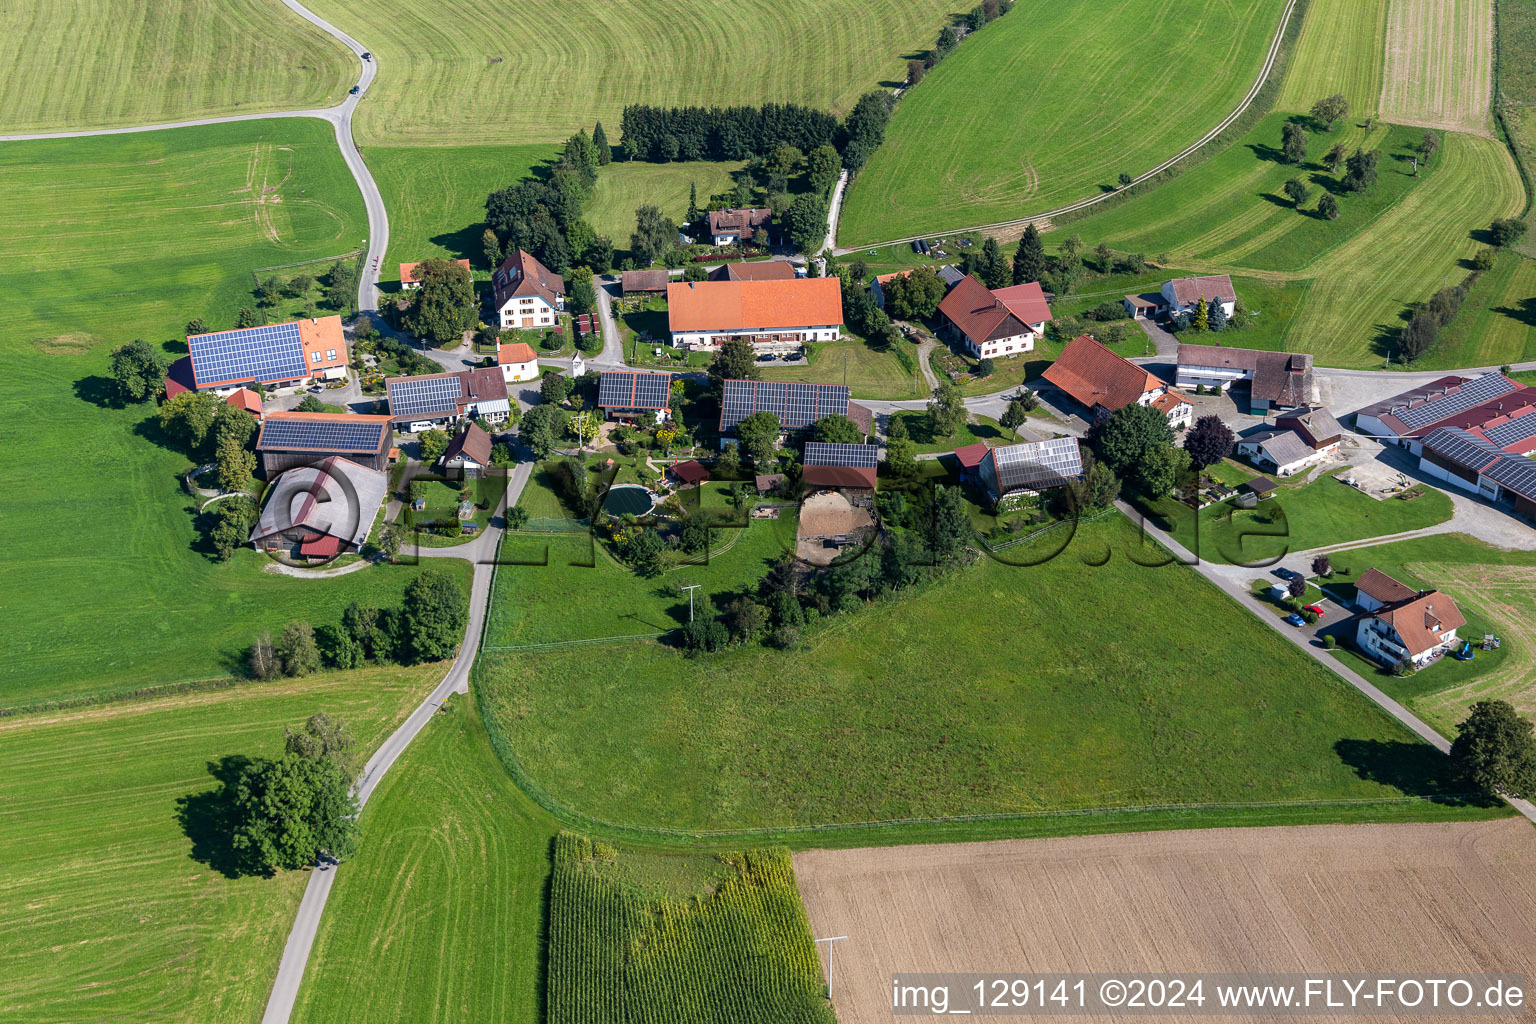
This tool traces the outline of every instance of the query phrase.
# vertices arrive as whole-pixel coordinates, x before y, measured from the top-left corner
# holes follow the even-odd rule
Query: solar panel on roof
[[[388,393],[391,415],[397,417],[446,414],[455,414],[459,411],[461,395],[461,379],[457,376],[439,377],[403,378],[388,382]]]
[[[1075,437],[1066,438],[994,448],[991,452],[997,477],[998,491],[1003,492],[1025,487],[1036,488],[1061,484],[1082,474],[1081,450]]]
[[[663,409],[668,407],[670,400],[671,375],[666,373],[654,373],[615,371],[606,371],[600,376],[598,404],[600,408],[620,408]]]
[[[1501,448],[1524,441],[1536,436],[1536,414],[1528,414],[1519,418],[1484,431],[1490,441]]]
[[[257,449],[301,450],[346,453],[371,453],[377,451],[382,442],[382,434],[389,428],[385,422],[360,420],[355,422],[328,420],[321,421],[283,418],[270,418],[263,424],[257,445]]]
[[[827,443],[810,442],[805,445],[803,465],[810,466],[837,466],[859,468],[878,468],[878,446],[869,444]]]
[[[229,382],[252,380],[265,383],[296,379],[309,375],[297,322],[188,337],[188,343],[195,379],[201,388]]]
[[[1456,393],[1433,399],[1415,407],[1394,411],[1400,421],[1411,431],[1446,419],[1486,401],[1515,389],[1516,385],[1498,373],[1489,373],[1463,384]]]
[[[1506,455],[1484,470],[1483,474],[1499,483],[1503,487],[1536,502],[1536,461],[1523,456]]]
[[[758,411],[772,412],[779,417],[781,425],[789,429],[803,428],[825,416],[835,414],[846,415],[850,391],[847,386],[758,381],[726,380],[723,388],[721,430],[730,430],[746,416]]]
[[[1480,469],[1503,454],[1497,447],[1460,428],[1442,428],[1434,431],[1422,440],[1423,446],[1469,469]]]

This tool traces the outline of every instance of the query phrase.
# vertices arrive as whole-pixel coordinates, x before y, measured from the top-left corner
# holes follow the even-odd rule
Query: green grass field
[[[1349,100],[1354,120],[1376,114],[1381,93],[1389,0],[1309,0],[1302,29],[1277,100],[1276,109],[1291,111],[1307,111],[1319,98],[1339,92]]]
[[[192,1023],[258,1020],[307,877],[303,872],[232,879],[207,865],[204,838],[194,845],[178,821],[178,799],[217,788],[210,770],[224,756],[270,754],[281,751],[284,725],[298,725],[318,710],[344,717],[364,750],[371,750],[442,676],[441,664],[411,668],[378,668],[0,720],[0,853],[7,867],[0,891],[0,1005],[36,1024],[68,1024],[88,1020],[151,1020]]]
[[[560,141],[599,118],[616,144],[624,104],[757,104],[767,101],[802,102],[843,114],[864,92],[903,76],[907,53],[931,45],[952,8],[929,0],[911,5],[889,0],[831,6],[804,0],[747,6],[722,0],[704,0],[684,8],[651,1],[621,7],[586,1],[575,7],[546,0],[513,8],[486,0],[447,0],[429,7],[408,8],[381,0],[318,0],[312,10],[339,26],[364,26],[381,71],[358,115],[359,143],[464,145]]]
[[[7,6],[5,29],[0,44],[0,134],[145,124],[219,115],[309,108],[337,104],[360,73],[356,58],[334,40],[289,11],[265,0],[169,0],[127,7],[104,0],[80,0],[64,5],[48,0],[23,0]]]
[[[1494,54],[1494,0],[1393,0],[1388,7],[1385,60],[1380,109],[1383,118],[1412,124],[1487,133],[1491,131],[1490,100]]]
[[[138,336],[176,352],[186,320],[201,315],[214,327],[229,326],[239,305],[250,303],[251,269],[349,251],[364,235],[362,204],[325,122],[297,120],[235,124],[142,135],[8,144],[0,150],[0,189],[9,199],[0,212],[0,350],[10,384],[0,396],[0,418],[25,426],[25,443],[12,444],[0,465],[0,565],[12,599],[0,639],[9,656],[0,672],[0,704],[226,675],[257,632],[300,618],[328,622],[351,600],[396,604],[414,568],[376,568],[324,582],[263,573],[266,560],[248,549],[224,565],[204,555],[178,477],[188,466],[185,456],[156,443],[152,404],[115,408],[106,400],[108,351]],[[83,472],[93,479],[88,489],[66,484]]]
[[[916,367],[916,347],[908,344],[905,351],[911,358],[911,371],[904,366],[893,349],[877,349],[855,335],[847,335],[843,341],[808,345],[807,365],[795,366],[760,364],[759,371],[763,380],[849,385],[854,399],[899,400],[924,397],[928,389]]]
[[[1413,365],[1417,369],[1454,368],[1476,366],[1494,366],[1536,359],[1536,260],[1512,252],[1501,254],[1495,268],[1481,277],[1463,305],[1463,311],[1443,332],[1431,352]]]
[[[699,208],[705,208],[711,195],[727,191],[735,187],[731,174],[745,165],[741,162],[718,162],[701,161],[658,164],[639,162],[612,163],[601,170],[593,197],[584,210],[584,216],[599,235],[609,236],[620,250],[627,249],[635,226],[635,212],[640,205],[655,205],[681,228],[685,223],[691,184],[697,187]]]
[[[528,778],[554,801],[606,822],[691,829],[766,827],[976,814],[1239,801],[1279,801],[1290,821],[1309,820],[1308,801],[1388,798],[1435,789],[1432,765],[1407,733],[1276,635],[1254,628],[1249,615],[1186,568],[1144,569],[1128,560],[1135,536],[1124,519],[1083,527],[1062,556],[1030,570],[986,561],[929,588],[827,623],[792,657],[755,647],[693,662],[653,644],[535,654],[489,655],[481,664],[480,691]],[[1390,817],[1455,814],[1454,810],[1408,802],[1373,811]],[[1079,831],[1097,828],[1085,817],[1071,826]],[[1400,775],[1378,774],[1386,762]]]
[[[492,752],[475,709],[466,697],[455,697],[441,711],[379,786],[363,816],[364,846],[338,879],[319,932],[293,1018],[305,1024],[364,1020],[541,1022],[545,894],[555,822],[516,787]]]
[[[1536,0],[1497,0],[1496,67],[1498,89],[1493,101],[1502,108],[1502,115],[1512,143],[1520,154],[1521,162],[1529,175],[1536,167],[1536,87]],[[1536,232],[1528,231],[1521,244],[1522,251],[1529,255],[1536,255]],[[1536,206],[1525,210],[1526,223],[1536,222]]]
[[[1249,89],[1272,39],[1283,5],[1248,1],[1218,3],[1208,0],[1164,0],[1154,5],[1128,0],[1092,5],[1079,2],[1024,4],[965,42],[900,102],[883,143],[849,190],[839,227],[839,243],[846,246],[1009,219],[1044,211],[1112,186],[1120,172],[1140,174],[1196,139],[1228,113]]]

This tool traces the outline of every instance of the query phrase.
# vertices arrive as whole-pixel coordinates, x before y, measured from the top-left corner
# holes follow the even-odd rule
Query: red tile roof
[[[1422,593],[1408,592],[1413,596],[1395,603],[1389,603],[1369,615],[1391,626],[1411,655],[1417,656],[1431,650],[1442,643],[1447,632],[1466,625],[1466,620],[1453,599],[1440,592],[1431,590]]]
[[[968,275],[953,287],[940,303],[938,311],[969,339],[978,345],[989,340],[1018,336],[1029,332],[1030,328],[1014,314],[1006,304],[972,275]]]
[[[1371,568],[1362,574],[1356,583],[1356,591],[1385,604],[1389,604],[1414,598],[1417,592],[1377,569]]]
[[[419,283],[415,274],[416,268],[422,265],[420,261],[411,263],[403,263],[399,265],[400,276],[402,283]],[[467,271],[472,272],[470,261],[466,258],[453,261]]]
[[[669,471],[679,479],[688,484],[695,484],[710,478],[709,472],[697,460],[689,460],[672,465]]]
[[[1027,324],[1034,324],[1052,320],[1052,315],[1041,285],[1036,281],[993,290],[992,294],[1003,303],[1020,320]]]
[[[989,449],[983,441],[955,449],[954,454],[962,468],[969,469],[977,468],[985,457]]]
[[[226,400],[228,405],[248,412],[259,417],[262,412],[262,402],[259,396],[253,391],[247,388],[240,388],[231,394]]]
[[[726,280],[744,281],[792,280],[797,276],[793,264],[778,260],[728,263],[712,269],[707,278],[712,281]]]
[[[536,361],[537,357],[535,352],[529,344],[519,342],[510,344],[502,344],[498,346],[498,364],[502,365],[527,363]]]
[[[748,330],[773,330],[840,325],[843,321],[840,281],[836,277],[799,279],[784,281],[717,281],[670,283],[667,290],[669,323],[671,331]]]
[[[471,423],[452,439],[442,458],[445,463],[457,457],[462,453],[482,467],[490,465],[492,442],[490,435],[477,424]]]
[[[1044,378],[1090,409],[1097,405],[1111,412],[1137,402],[1146,392],[1167,386],[1159,378],[1111,351],[1088,335],[1082,335],[1069,342],[1060,355],[1042,374]]]
[[[310,536],[302,541],[299,548],[300,555],[308,557],[332,557],[339,553],[343,541],[340,537],[324,534]]]
[[[771,218],[771,210],[763,208],[733,209],[709,211],[708,216],[710,235],[734,234],[749,239],[754,235],[757,228],[768,224]]]
[[[864,468],[840,466],[824,466],[812,465],[803,467],[802,480],[806,485],[814,487],[837,488],[875,489],[877,472],[873,467]]]
[[[495,308],[501,309],[511,297],[539,297],[552,307],[558,307],[559,297],[566,293],[563,278],[549,270],[530,254],[519,249],[505,259],[493,276],[493,292]]]

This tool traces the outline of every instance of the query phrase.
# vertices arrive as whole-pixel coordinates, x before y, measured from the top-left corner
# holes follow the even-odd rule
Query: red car
[[[1325,613],[1323,607],[1319,604],[1315,604],[1307,607],[1308,610],[1316,614],[1320,619],[1324,617]]]

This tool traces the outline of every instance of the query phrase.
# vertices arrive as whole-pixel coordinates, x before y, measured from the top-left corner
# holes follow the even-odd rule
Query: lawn
[[[805,0],[747,7],[724,0],[701,0],[684,7],[650,0],[620,6],[585,0],[576,6],[545,0],[512,7],[483,0],[449,0],[429,6],[407,7],[384,0],[317,0],[311,9],[337,26],[359,26],[382,70],[358,113],[358,142],[402,145],[557,142],[601,119],[612,142],[619,142],[622,108],[633,103],[720,105],[798,102],[844,114],[864,92],[902,78],[908,53],[931,45],[953,9],[934,0],[823,4]],[[743,60],[738,42],[754,40],[753,56]]]
[[[1410,587],[1441,590],[1455,600],[1469,622],[1458,635],[1479,644],[1484,633],[1494,633],[1503,641],[1496,651],[1477,650],[1473,661],[1463,662],[1445,657],[1429,668],[1404,679],[1396,678],[1373,662],[1347,650],[1339,654],[1342,660],[1409,705],[1422,718],[1449,737],[1476,699],[1506,699],[1527,715],[1536,710],[1536,573],[1536,553],[1503,551],[1464,535],[1448,533],[1354,550],[1335,558],[1336,574],[1320,583],[1331,593],[1346,601],[1354,600],[1354,583],[1367,568],[1377,568]]]
[[[53,0],[22,0],[7,5],[5,30],[0,45],[0,134],[144,124],[216,115],[297,109],[338,103],[361,71],[357,59],[337,42],[297,16],[265,0],[171,0],[127,6],[106,0],[79,0],[63,5]]]
[[[1382,87],[1388,9],[1390,0],[1309,0],[1300,34],[1275,106],[1280,110],[1305,111],[1318,99],[1337,92],[1347,97],[1356,119],[1376,113]]]
[[[1536,166],[1536,115],[1532,109],[1536,102],[1536,0],[1500,0],[1497,4],[1496,63],[1498,95],[1493,98],[1502,106],[1502,117],[1528,175]],[[1521,244],[1522,251],[1536,257],[1536,232],[1528,231]],[[1536,206],[1525,210],[1527,224],[1536,219]]]
[[[545,799],[611,824],[689,829],[765,828],[978,814],[1040,815],[1049,830],[1051,815],[1072,810],[1075,832],[1099,828],[1092,809],[1241,802],[1272,804],[1262,812],[1295,822],[1350,815],[1347,806],[1310,806],[1315,801],[1384,801],[1437,789],[1438,762],[1401,727],[1184,567],[1145,568],[1132,562],[1134,532],[1120,516],[1080,528],[1066,554],[1029,569],[990,561],[815,629],[793,656],[752,646],[697,661],[652,644],[534,653],[488,654],[480,666],[480,695],[511,743],[517,767]],[[1456,817],[1458,809],[1405,801],[1356,810],[1361,817]],[[596,580],[585,593],[607,594]]]
[[[365,840],[359,856],[340,874],[319,931],[292,1019],[298,1024],[329,1022],[462,1020],[541,1023],[545,895],[550,870],[549,849],[557,824],[516,787],[492,752],[475,708],[466,697],[453,697],[412,745],[375,792],[362,818]]]
[[[327,581],[294,579],[263,572],[267,560],[248,549],[222,565],[205,553],[178,477],[189,465],[183,454],[157,444],[152,405],[112,406],[106,376],[110,348],[141,336],[172,356],[184,349],[181,332],[193,315],[224,328],[250,296],[252,269],[346,252],[364,235],[362,202],[339,156],[330,125],[306,119],[221,125],[150,134],[7,144],[0,152],[0,191],[8,197],[0,214],[0,351],[7,364],[9,385],[0,395],[0,420],[27,425],[0,465],[0,568],[12,598],[0,639],[8,655],[0,674],[0,704],[228,675],[255,634],[298,618],[329,622],[351,600],[395,605],[414,568],[377,568]],[[86,489],[60,484],[62,466],[83,467],[93,483]]]
[[[340,716],[350,725],[361,750],[371,750],[437,682],[444,666],[370,668],[57,713],[0,719],[0,851],[7,869],[0,905],[0,1002],[36,1024],[69,1024],[89,1020],[151,1020],[171,1022],[257,1021],[308,876],[301,872],[233,879],[214,869],[178,821],[178,800],[217,787],[211,772],[225,756],[271,754],[281,751],[284,729],[321,710]]]
[[[1234,108],[1255,81],[1284,6],[1255,0],[1167,0],[1154,10],[1136,0],[1113,0],[1108,4],[1067,0],[1050,4],[1023,4],[963,44],[900,102],[882,145],[850,188],[839,227],[840,245],[867,245],[883,239],[962,228],[1039,213],[1112,187],[1118,174],[1144,172],[1199,137]],[[1134,24],[1134,43],[1125,33]]]
[[[601,169],[593,197],[584,210],[584,216],[598,234],[610,237],[618,249],[626,250],[635,227],[636,211],[641,205],[655,205],[679,227],[685,226],[691,185],[696,186],[699,209],[706,209],[711,195],[731,190],[735,186],[731,173],[743,167],[743,162],[718,162],[699,161],[662,164],[642,162],[613,163]],[[615,125],[613,141],[617,141],[617,129]]]
[[[1332,470],[1307,485],[1305,472],[1281,482],[1281,489],[1250,511],[1235,510],[1228,502],[1211,505],[1196,514],[1194,510],[1170,498],[1154,506],[1161,524],[1176,523],[1173,536],[1204,559],[1234,564],[1269,563],[1288,552],[1301,551],[1421,529],[1450,519],[1454,511],[1450,498],[1435,488],[1419,487],[1420,496],[1410,501],[1394,497],[1378,500],[1338,481],[1344,470]],[[1262,474],[1253,469],[1245,479]],[[1192,534],[1198,529],[1198,541]]]
[[[424,546],[435,547],[455,546],[473,541],[490,521],[506,488],[508,477],[501,475],[488,475],[475,480],[465,481],[434,480],[424,481],[425,508],[418,512],[408,507],[403,510],[402,521],[408,527],[416,527],[416,539]],[[451,520],[459,523],[472,522],[477,528],[477,533],[469,535],[440,536],[430,530],[431,524]],[[459,520],[458,513],[461,502],[461,492],[467,485],[474,507],[470,520]]]
[[[897,347],[878,348],[847,332],[841,341],[807,344],[807,365],[787,366],[772,362],[759,364],[759,374],[763,380],[849,385],[853,399],[898,400],[924,397],[928,390],[917,370],[915,347],[903,341],[896,344],[906,347],[899,350],[909,357],[905,365],[899,356]]]
[[[1014,439],[1013,435],[994,420],[984,416],[970,415],[967,422],[960,426],[954,437],[948,438],[934,435],[930,427],[928,413],[923,410],[910,410],[893,413],[892,418],[901,420],[905,424],[918,454],[948,453],[957,448],[980,442],[987,442],[994,445],[1008,442]]]

